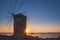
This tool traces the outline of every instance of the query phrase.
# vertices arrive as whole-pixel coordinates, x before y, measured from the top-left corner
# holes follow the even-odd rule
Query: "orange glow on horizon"
[[[26,34],[29,34],[31,30],[29,29],[31,28],[26,28]]]
[[[31,25],[27,24],[27,27],[25,31],[28,35],[29,33],[43,33],[44,32],[46,33],[46,32],[60,32],[60,27],[59,26],[52,26],[52,28],[49,26],[49,27],[46,27],[46,25],[44,26],[43,25],[40,25],[40,27],[36,27],[36,25],[34,26],[33,25],[31,26]],[[13,33],[14,32],[14,27],[11,26],[11,28],[9,29],[9,27],[0,27],[0,32],[10,32]],[[38,26],[39,26],[39,25]]]

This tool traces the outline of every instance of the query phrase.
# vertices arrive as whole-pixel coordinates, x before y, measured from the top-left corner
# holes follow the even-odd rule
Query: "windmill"
[[[12,19],[13,17],[14,29],[14,35],[18,36],[18,37],[26,35],[25,31],[26,29],[26,16],[21,13],[25,13],[26,12],[22,12],[18,14],[17,13],[24,3],[24,1],[22,1],[20,5],[18,6],[20,7],[16,7],[16,6],[18,2],[18,0],[15,0],[15,3],[14,8],[15,6],[14,11],[12,7],[11,8],[10,10],[9,8],[10,12],[8,12],[12,15],[8,17],[11,17],[7,24],[9,24],[9,30],[10,28]],[[11,11],[12,9],[12,13]]]

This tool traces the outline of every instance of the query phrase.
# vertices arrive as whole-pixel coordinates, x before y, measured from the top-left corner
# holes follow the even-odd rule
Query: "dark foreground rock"
[[[13,36],[9,36],[3,35],[5,36],[1,35],[0,36],[0,40],[60,40],[60,36],[57,38],[47,38],[45,39],[37,37],[29,36],[19,37]]]

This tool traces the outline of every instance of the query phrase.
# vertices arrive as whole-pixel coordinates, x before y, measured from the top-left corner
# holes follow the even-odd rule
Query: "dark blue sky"
[[[41,24],[44,25],[45,24],[49,25],[50,27],[49,28],[51,27],[52,28],[52,26],[50,26],[51,25],[53,24],[53,25],[60,24],[60,0],[24,0],[24,3],[23,6],[18,11],[16,14],[20,12],[25,12],[26,11],[26,13],[22,13],[27,16],[27,23],[28,23],[28,25],[29,25],[34,28],[34,25],[36,25],[36,27],[38,30],[37,25],[38,27],[42,27],[40,26]],[[15,0],[0,0],[0,24],[2,24],[2,23],[6,23],[6,21],[7,20],[6,17],[7,17],[11,15],[11,13],[10,12],[12,12],[12,10],[14,10],[15,6],[14,5],[15,4]],[[19,7],[19,6],[23,0],[18,0],[18,2],[17,2],[17,7]],[[8,12],[10,8],[11,10],[10,12]],[[59,26],[56,26],[56,27],[59,27]],[[11,9],[11,7],[13,8]],[[45,28],[44,26],[43,28]],[[39,25],[39,26],[38,26]]]

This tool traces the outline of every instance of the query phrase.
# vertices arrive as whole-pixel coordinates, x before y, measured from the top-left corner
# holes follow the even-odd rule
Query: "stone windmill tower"
[[[18,2],[18,0],[15,0],[15,5],[13,5],[14,6],[14,9],[12,8],[12,6],[11,6],[12,9],[9,9],[10,12],[9,13],[12,15],[10,17],[12,18],[8,22],[10,24],[9,29],[11,25],[11,21],[13,19],[13,23],[14,25],[13,26],[14,26],[14,35],[18,37],[25,36],[26,34],[25,30],[26,30],[26,19],[28,18],[24,15],[22,13],[25,13],[25,12],[16,13],[19,11],[18,9],[24,4],[24,1],[21,2],[21,4],[17,7],[16,6]],[[16,9],[14,10],[14,9]],[[12,10],[12,11],[11,11]],[[10,22],[10,23],[9,22]]]
[[[18,14],[14,15],[14,35],[19,36],[17,37],[24,36],[26,35],[25,29],[26,31],[26,21],[27,17],[25,15],[21,14]]]

